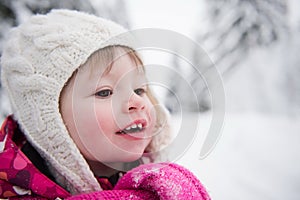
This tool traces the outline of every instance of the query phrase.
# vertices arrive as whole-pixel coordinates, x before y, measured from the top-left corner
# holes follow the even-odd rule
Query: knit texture
[[[84,64],[90,55],[97,50],[110,45],[119,45],[130,46],[129,40],[118,35],[127,32],[124,28],[110,21],[87,14],[75,11],[63,10],[54,10],[46,15],[37,15],[32,17],[26,22],[11,31],[6,41],[1,60],[1,81],[9,96],[14,115],[26,137],[48,163],[58,183],[68,190],[73,194],[84,193],[99,190],[101,189],[91,170],[68,133],[59,111],[59,97],[64,85],[74,72],[80,65]]]

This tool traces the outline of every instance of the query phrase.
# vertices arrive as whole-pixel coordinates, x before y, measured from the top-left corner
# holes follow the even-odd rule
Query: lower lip
[[[118,136],[123,137],[130,140],[145,140],[149,138],[146,133],[145,130],[141,130],[143,131],[132,133],[122,134],[118,134]]]

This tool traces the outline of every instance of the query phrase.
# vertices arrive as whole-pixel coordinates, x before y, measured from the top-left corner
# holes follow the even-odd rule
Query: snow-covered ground
[[[199,123],[198,135],[193,143],[186,153],[179,159],[176,162],[185,166],[195,173],[206,187],[213,200],[277,200],[281,199],[296,200],[300,200],[300,118],[292,118],[281,116],[268,115],[256,113],[250,114],[227,114],[226,117],[222,134],[220,139],[211,154],[203,160],[199,160],[199,155],[204,136],[209,128],[209,115],[199,115]],[[192,114],[188,117],[194,118],[198,115]],[[192,134],[189,130],[185,130],[187,134]],[[175,125],[178,118],[174,117]]]

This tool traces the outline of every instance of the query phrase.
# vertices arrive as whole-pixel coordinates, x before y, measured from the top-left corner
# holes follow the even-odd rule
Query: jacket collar
[[[27,142],[24,136],[20,130],[19,130],[17,122],[13,118],[12,116],[8,116],[5,120],[1,128],[0,133],[0,184],[2,192],[0,194],[0,198],[6,198],[15,196],[19,197],[25,195],[34,196],[38,196],[43,197],[48,199],[63,198],[69,197],[71,195],[69,193],[38,170],[33,164],[26,156],[21,150],[21,147]]]

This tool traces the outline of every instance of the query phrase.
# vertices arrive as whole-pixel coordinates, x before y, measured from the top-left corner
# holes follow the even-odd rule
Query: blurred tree
[[[183,85],[181,80],[179,76],[177,75],[182,73],[182,71],[180,68],[180,61],[178,57],[179,56],[175,56],[173,57],[172,58],[172,63],[171,63],[175,73],[173,74],[169,74],[168,80],[169,78],[170,82],[170,87],[167,89],[169,89],[166,95],[165,102],[166,107],[169,111],[171,113],[176,113],[180,111],[180,108],[177,99],[180,91],[184,91],[179,87]],[[176,83],[173,81],[176,80]],[[173,77],[176,76],[177,78]]]
[[[297,10],[293,7],[299,8],[299,1],[275,0],[206,0],[207,12],[207,26],[199,32],[197,40],[205,47],[215,64],[224,77],[227,78],[232,75],[234,70],[238,71],[242,78],[235,77],[235,83],[242,84],[234,89],[239,89],[240,102],[249,99],[249,104],[257,104],[255,109],[264,112],[291,114],[300,114],[300,83],[299,79],[300,71],[300,62],[298,54],[299,48],[299,16],[290,12]],[[253,91],[249,92],[249,87],[245,88],[245,84],[252,87]],[[291,21],[298,22],[293,24]]]
[[[207,0],[208,22],[211,25],[205,33],[201,32],[198,39],[201,43],[203,42],[206,48],[216,65],[221,67],[219,69],[222,74],[228,73],[236,67],[238,63],[242,61],[252,48],[259,47],[267,47],[277,42],[288,33],[289,28],[287,24],[287,14],[288,12],[286,0]]]
[[[285,69],[286,69],[282,75],[283,79],[283,82],[281,86],[281,89],[285,91],[285,97],[288,103],[287,104],[286,109],[290,111],[289,114],[293,115],[297,115],[300,116],[300,78],[299,80],[300,74],[300,59],[299,55],[300,43],[300,37],[299,39],[300,32],[299,25],[295,28],[293,33],[289,39],[285,44],[282,51],[282,58],[284,58],[281,64],[283,65]]]
[[[58,8],[62,8],[83,11],[88,13],[92,13],[99,16],[110,19],[119,23],[128,28],[129,26],[128,18],[125,3],[122,1],[113,0],[108,3],[103,0],[21,0],[23,1],[15,0],[1,0],[0,3],[0,43],[7,32],[11,26],[15,26],[21,23],[25,20],[30,16],[34,14],[39,13],[44,14],[48,12],[52,9]],[[2,50],[2,43],[0,44],[0,54]]]
[[[208,94],[208,89],[205,82],[203,75],[208,69],[207,55],[203,53],[202,49],[195,48],[191,52],[193,55],[193,60],[189,61],[182,57],[176,54],[172,56],[171,64],[174,73],[170,73],[168,78],[169,80],[169,90],[166,95],[165,102],[166,106],[171,113],[176,113],[182,111],[179,109],[190,112],[203,112],[208,110],[211,108],[210,97]]]
[[[110,19],[120,24],[129,29],[130,27],[129,17],[128,14],[125,1],[121,0],[112,0],[108,1],[102,0],[89,0],[91,3],[95,11],[94,13],[99,16]]]
[[[186,78],[196,94],[198,100],[192,101],[186,98],[186,101],[180,102],[182,107],[188,110],[199,111],[204,111],[209,110],[211,106],[209,92],[209,88],[206,87],[204,79],[197,72],[197,70],[203,75],[208,72],[212,67],[216,66],[224,78],[232,74],[232,70],[236,69],[247,57],[253,50],[261,48],[264,49],[272,48],[285,40],[290,33],[290,28],[288,22],[288,4],[286,0],[206,0],[207,11],[204,15],[207,26],[200,24],[196,34],[196,39],[204,48],[212,59],[213,63],[207,62],[203,58],[203,54],[196,48],[192,50],[193,58],[192,63],[197,63],[196,69],[188,71]],[[171,88],[176,88],[176,93],[185,96],[187,91],[186,88],[177,86],[181,83],[171,81]],[[176,65],[183,65],[174,57],[173,65],[174,69],[182,73],[187,70]],[[170,93],[167,101],[171,105],[175,104],[176,99],[172,98],[172,94]]]

